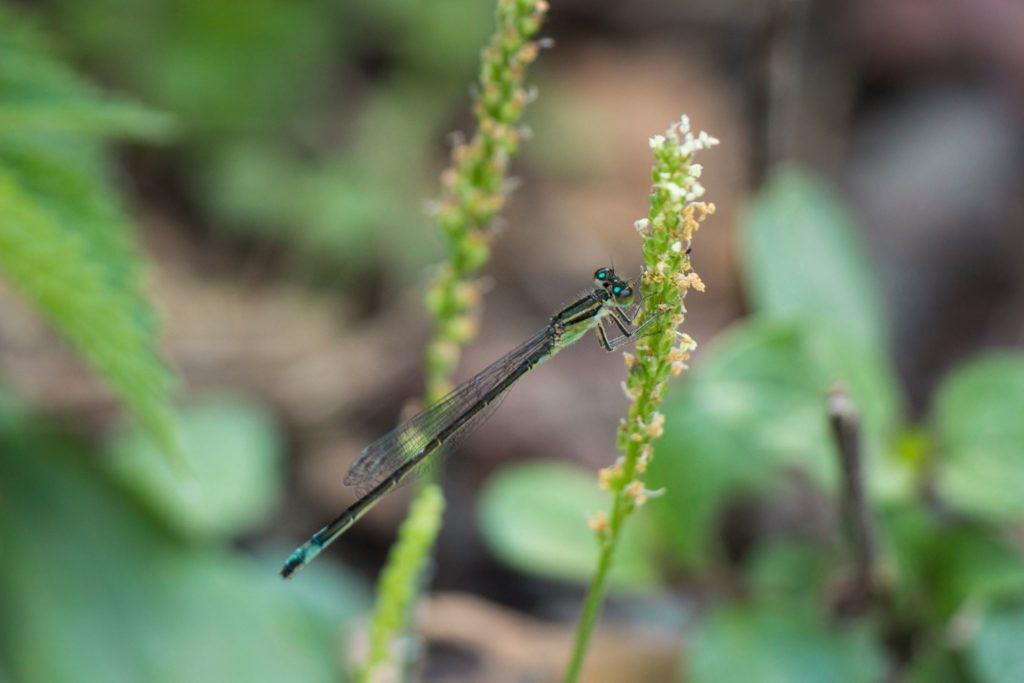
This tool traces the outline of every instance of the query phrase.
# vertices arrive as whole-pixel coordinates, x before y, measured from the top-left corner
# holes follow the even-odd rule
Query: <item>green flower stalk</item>
[[[524,137],[519,123],[525,107],[534,97],[524,86],[525,68],[536,58],[540,46],[534,39],[548,8],[546,0],[499,0],[496,13],[497,28],[483,54],[474,112],[477,129],[470,141],[454,145],[451,165],[441,176],[443,192],[436,208],[437,221],[449,253],[426,297],[426,307],[435,319],[435,333],[425,352],[425,403],[435,403],[452,389],[451,378],[464,346],[476,336],[481,289],[475,277],[489,258],[494,232],[490,227],[505,203],[508,165]],[[393,643],[406,631],[420,588],[422,568],[429,558],[445,503],[439,487],[431,484],[422,489],[399,533],[399,540],[391,551],[378,588],[378,602],[372,618],[370,657],[361,672],[360,681],[375,680],[375,672],[390,661]],[[396,663],[406,658],[399,654]]]
[[[427,295],[426,304],[436,321],[436,334],[426,350],[426,402],[435,402],[451,390],[451,378],[463,347],[476,336],[480,297],[480,286],[473,278],[489,258],[494,232],[490,226],[503,207],[506,196],[507,170],[511,158],[518,151],[523,135],[519,125],[522,114],[532,96],[524,85],[525,68],[536,58],[540,46],[533,40],[547,10],[546,0],[498,0],[497,29],[482,55],[478,97],[475,104],[476,132],[470,142],[457,144],[452,153],[452,164],[442,175],[443,194],[437,209],[437,220],[449,254]]]
[[[359,680],[367,683],[384,678],[388,680],[399,680],[398,676],[383,677],[381,667],[388,665],[397,666],[403,658],[399,657],[392,663],[392,649],[394,635],[403,631],[410,619],[408,611],[414,604],[420,581],[423,558],[428,556],[438,533],[445,502],[439,486],[428,483],[414,502],[407,521],[403,524],[388,563],[379,580],[379,594],[388,598],[379,601],[371,627],[369,656],[360,671]]]
[[[583,607],[573,654],[564,679],[568,683],[578,681],[588,643],[606,590],[606,581],[624,522],[634,510],[659,493],[646,489],[642,477],[654,453],[653,442],[662,434],[665,417],[656,409],[662,401],[669,377],[683,373],[696,341],[678,329],[685,316],[684,297],[690,288],[703,291],[704,285],[690,263],[690,243],[701,222],[714,211],[714,205],[698,201],[705,191],[699,182],[702,167],[693,161],[696,152],[717,145],[719,141],[703,132],[693,135],[686,115],[678,122],[671,125],[666,134],[652,137],[649,142],[655,157],[648,217],[635,222],[643,241],[642,249],[645,269],[641,285],[644,301],[644,319],[655,316],[647,334],[636,343],[636,355],[625,354],[628,375],[623,387],[632,403],[617,432],[617,447],[621,454],[613,466],[600,470],[599,484],[613,496],[609,514],[600,513],[589,521],[599,544],[598,565]]]

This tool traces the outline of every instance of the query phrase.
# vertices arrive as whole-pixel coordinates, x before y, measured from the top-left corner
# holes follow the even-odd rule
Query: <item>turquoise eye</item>
[[[613,287],[613,291],[616,295],[617,294],[621,293],[622,289],[623,289],[621,285],[617,285]]]

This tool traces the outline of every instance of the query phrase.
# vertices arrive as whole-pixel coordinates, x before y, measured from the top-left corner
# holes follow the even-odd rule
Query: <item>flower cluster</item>
[[[650,138],[649,143],[655,157],[649,215],[634,224],[642,236],[645,270],[641,284],[644,301],[644,319],[655,316],[647,334],[636,343],[636,354],[624,354],[629,374],[622,387],[631,403],[627,417],[620,422],[617,445],[622,454],[614,464],[600,471],[599,484],[616,498],[611,515],[598,524],[592,519],[590,524],[604,541],[608,533],[616,533],[621,520],[634,508],[660,492],[647,490],[640,478],[653,454],[652,442],[662,435],[665,417],[655,409],[661,402],[668,378],[683,373],[696,343],[689,335],[677,330],[685,317],[684,296],[689,289],[704,290],[704,284],[690,264],[690,246],[694,233],[705,218],[714,212],[714,205],[698,201],[705,192],[699,181],[703,167],[693,161],[696,153],[718,144],[718,140],[703,132],[693,134],[688,118],[684,116],[663,134]]]
[[[408,518],[399,531],[399,540],[393,547],[389,560],[379,580],[378,595],[387,597],[379,600],[370,625],[369,653],[359,672],[360,681],[383,680],[386,673],[398,668],[404,657],[393,657],[394,636],[402,631],[408,618],[407,607],[414,602],[419,585],[419,574],[422,568],[422,558],[428,556],[439,531],[445,500],[437,484],[428,484],[413,502]]]
[[[483,52],[475,110],[477,130],[469,142],[458,142],[453,148],[451,167],[442,174],[442,196],[433,209],[449,255],[426,294],[425,305],[437,323],[435,333],[425,352],[425,404],[433,404],[450,390],[450,380],[463,347],[476,336],[481,287],[474,277],[488,259],[494,232],[490,226],[503,207],[508,187],[507,171],[510,158],[516,153],[524,136],[519,123],[525,107],[534,97],[523,85],[526,67],[536,58],[541,44],[533,39],[547,11],[546,0],[498,0],[496,30]],[[428,485],[418,493],[383,572],[371,629],[370,658],[358,680],[383,680],[389,672],[405,670],[404,657],[395,658],[389,649],[407,627],[420,587],[420,580],[439,526],[444,499],[437,485]]]
[[[498,28],[483,52],[475,110],[477,129],[471,140],[457,143],[452,152],[452,164],[442,175],[443,194],[435,209],[437,220],[449,252],[449,259],[439,270],[426,298],[426,306],[437,322],[436,334],[426,351],[426,403],[435,402],[450,389],[449,379],[459,359],[460,349],[476,335],[480,286],[473,278],[490,257],[490,245],[495,232],[489,228],[506,200],[508,164],[524,137],[519,122],[526,106],[535,96],[524,85],[525,69],[537,56],[540,45],[534,38],[548,9],[546,0],[499,0],[497,12]]]

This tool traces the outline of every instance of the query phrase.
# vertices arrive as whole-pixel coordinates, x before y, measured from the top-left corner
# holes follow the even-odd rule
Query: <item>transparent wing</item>
[[[446,439],[444,443],[414,466],[399,483],[395,488],[400,488],[408,483],[433,476],[443,465],[449,454],[456,450],[463,439],[473,432],[496,412],[502,402],[510,391],[504,390],[494,400],[483,407],[465,422],[450,438]]]
[[[417,473],[423,472],[442,450],[447,450],[460,438],[482,423],[493,411],[504,392],[492,397],[486,406],[480,402],[507,377],[525,363],[549,350],[552,344],[550,328],[545,328],[516,348],[456,388],[433,405],[427,408],[365,448],[349,468],[343,482],[355,488],[358,496],[363,496],[411,460],[417,459],[422,462],[412,469]],[[441,443],[436,443],[437,436],[462,419],[462,424]]]

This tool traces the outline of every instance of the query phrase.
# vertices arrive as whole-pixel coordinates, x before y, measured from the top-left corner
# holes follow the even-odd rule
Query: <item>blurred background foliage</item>
[[[708,196],[720,209],[694,242],[694,261],[710,291],[689,301],[688,330],[702,345],[665,404],[666,432],[650,470],[651,487],[666,487],[629,525],[586,680],[1009,683],[1024,681],[1024,356],[1023,207],[1024,62],[1018,49],[1024,14],[1016,0],[796,3],[555,3],[545,33],[557,41],[537,62],[540,98],[527,117],[533,129],[496,246],[480,342],[467,354],[463,377],[519,342],[611,260],[626,274],[638,263],[632,221],[644,213],[650,163],[645,139],[685,112],[724,143],[704,161]],[[275,572],[289,548],[351,499],[340,475],[363,446],[395,423],[416,386],[425,327],[420,294],[440,250],[427,211],[453,130],[465,129],[479,50],[491,29],[492,5],[464,0],[408,1],[5,0],[0,9],[0,681],[339,681],[361,656],[369,591],[405,506],[393,495],[296,581],[282,583]],[[559,674],[596,547],[584,520],[607,506],[593,473],[612,456],[616,422],[626,406],[618,363],[586,343],[523,382],[486,426],[463,442],[445,477],[449,510],[419,631],[426,645],[416,676],[437,681],[553,680]],[[826,393],[840,382],[860,415],[868,508],[877,547],[867,586],[856,582],[857,553],[840,515],[844,480],[827,416]],[[138,419],[125,426],[115,400]]]
[[[201,0],[137,3],[114,0],[86,4],[72,1],[52,3],[60,32],[73,42],[77,54],[106,78],[162,110],[174,112],[184,131],[174,162],[185,169],[184,188],[208,220],[237,231],[282,241],[302,254],[302,267],[362,275],[373,253],[398,261],[373,265],[415,267],[429,263],[429,220],[423,210],[424,199],[433,193],[431,165],[452,99],[463,94],[474,77],[478,52],[488,36],[493,9],[487,4],[445,0],[427,5],[411,2],[347,2],[264,0],[244,6]],[[143,59],[123,58],[144,51]]]

